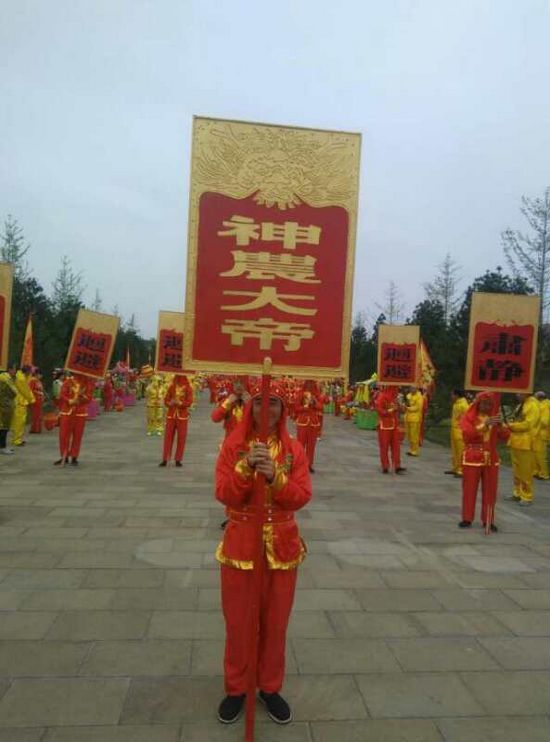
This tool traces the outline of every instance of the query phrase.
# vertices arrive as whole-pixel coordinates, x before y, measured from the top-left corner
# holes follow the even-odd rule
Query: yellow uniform
[[[17,370],[14,381],[17,392],[11,425],[12,437],[12,444],[16,446],[24,445],[24,439],[25,427],[27,419],[27,411],[28,405],[35,402],[35,398],[30,388],[29,383],[30,375],[26,374],[21,370]]]
[[[163,435],[164,429],[164,414],[165,410],[164,399],[166,392],[165,384],[160,376],[154,376],[148,386],[145,393],[146,399],[147,429],[147,435],[151,436],[155,434],[159,436]]]
[[[417,390],[406,395],[406,409],[404,417],[407,437],[409,441],[409,455],[415,456],[419,456],[420,435],[424,402],[423,394]]]
[[[535,444],[535,477],[546,480],[550,478],[549,474],[547,458],[548,441],[550,440],[550,399],[539,400],[540,414],[540,421],[539,432]]]
[[[515,498],[524,502],[533,502],[533,478],[535,462],[535,443],[540,427],[540,405],[534,396],[528,396],[519,408],[516,421],[508,423],[511,433],[508,443],[511,453],[514,481],[514,488],[513,493]]]
[[[452,407],[451,420],[451,433],[450,437],[451,441],[452,470],[455,474],[462,475],[462,461],[464,449],[464,443],[462,429],[460,424],[463,416],[470,406],[465,397],[460,396],[455,400]]]

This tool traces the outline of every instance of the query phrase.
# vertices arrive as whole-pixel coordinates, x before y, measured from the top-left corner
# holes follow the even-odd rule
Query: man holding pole
[[[283,389],[272,383],[270,388],[266,443],[260,443],[261,394],[256,390],[244,411],[242,423],[224,441],[216,467],[216,498],[226,506],[229,517],[223,540],[217,549],[216,556],[221,565],[222,602],[226,628],[224,671],[226,695],[218,708],[218,719],[226,725],[236,721],[242,713],[249,684],[251,658],[257,658],[256,687],[271,719],[282,725],[292,720],[290,707],[280,694],[284,679],[286,632],[294,598],[298,566],[305,557],[305,547],[299,535],[293,513],[304,506],[311,498],[311,486],[307,459],[303,448],[287,431]],[[263,572],[259,602],[259,634],[256,656],[250,651],[253,638],[246,630],[254,588],[254,520],[259,514],[263,520],[262,566]],[[264,477],[266,483],[264,513],[257,514],[258,480]]]

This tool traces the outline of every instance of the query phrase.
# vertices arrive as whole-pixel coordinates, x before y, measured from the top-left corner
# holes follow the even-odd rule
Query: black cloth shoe
[[[495,533],[498,532],[498,528],[494,523],[490,525],[490,530]],[[482,524],[484,529],[486,528],[486,523],[484,523]]]
[[[444,471],[444,474],[449,475],[454,475],[455,473],[455,471],[453,470],[448,470]]]
[[[225,519],[220,525],[220,529],[225,529],[225,528],[229,522],[229,519]]]
[[[79,463],[77,459],[73,457],[71,463],[72,466],[78,466]]]
[[[288,724],[292,719],[292,715],[291,710],[287,702],[277,693],[273,693],[269,694],[261,691],[259,693],[259,698],[265,706],[269,717],[278,724]]]
[[[180,461],[176,461],[175,464],[176,467],[182,467],[182,462]]]
[[[309,468],[309,472],[311,473],[315,473],[315,469],[314,468],[310,466]]]
[[[164,460],[157,466],[161,467],[165,467],[167,466],[167,462],[168,461]]]
[[[383,469],[382,472],[384,474],[388,474],[389,472],[389,470],[387,469]]]
[[[59,466],[60,465],[63,463],[63,459],[62,458],[57,460],[54,463],[55,466]]]
[[[246,695],[242,695],[234,696],[228,695],[223,699],[218,708],[218,719],[221,723],[228,724],[234,723],[238,720],[242,713],[244,706]]]
[[[398,474],[403,474],[406,470],[406,468],[404,467],[399,467],[395,469],[395,473]]]
[[[461,528],[467,528],[471,527],[471,522],[469,521],[464,520],[460,522],[459,521],[458,527]]]

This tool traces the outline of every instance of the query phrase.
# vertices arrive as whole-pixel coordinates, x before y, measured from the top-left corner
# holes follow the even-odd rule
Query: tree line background
[[[543,388],[550,388],[550,332],[544,323],[550,309],[550,187],[539,198],[522,198],[521,211],[528,227],[524,233],[506,228],[501,235],[506,272],[501,266],[488,267],[465,288],[461,288],[460,267],[451,254],[444,256],[432,280],[424,285],[425,297],[407,316],[397,284],[389,283],[383,304],[376,305],[369,322],[367,311],[360,311],[355,318],[351,337],[350,382],[367,379],[376,368],[377,338],[379,324],[418,324],[438,372],[435,397],[430,407],[430,416],[436,421],[448,416],[450,391],[464,385],[464,378],[471,297],[474,291],[523,294],[536,293],[542,297],[536,385]],[[17,220],[8,215],[0,240],[0,258],[15,265],[10,360],[19,361],[27,318],[32,312],[36,363],[42,370],[47,384],[51,378],[52,369],[63,365],[78,309],[85,306],[83,296],[86,288],[82,274],[74,270],[68,257],[63,257],[56,277],[48,293],[34,276],[28,262],[30,247]],[[155,339],[143,338],[133,315],[127,319],[121,318],[121,328],[114,348],[113,361],[123,360],[129,348],[133,368],[140,366],[154,359]],[[104,311],[100,292],[96,288],[94,300],[87,305],[91,310]],[[121,316],[116,305],[107,312]]]
[[[536,387],[550,392],[550,327],[545,324],[550,306],[550,188],[546,188],[541,198],[522,197],[521,212],[528,226],[525,232],[507,229],[501,233],[505,270],[500,266],[486,268],[469,286],[461,289],[460,266],[449,253],[437,267],[433,281],[424,284],[425,298],[407,314],[397,284],[389,282],[383,305],[376,305],[377,317],[369,322],[367,312],[360,312],[356,315],[352,331],[350,363],[350,380],[354,382],[366,379],[376,370],[378,328],[381,323],[420,325],[421,335],[427,346],[437,371],[435,394],[429,409],[430,418],[436,422],[449,417],[450,393],[455,388],[463,388],[466,359],[471,300],[473,292],[528,294],[541,295],[541,307],[536,380]]]
[[[28,316],[32,314],[34,338],[34,363],[42,370],[46,387],[50,385],[53,369],[64,365],[78,310],[82,307],[117,315],[121,320],[121,325],[114,348],[113,361],[124,360],[129,349],[132,368],[154,361],[155,339],[143,338],[133,315],[127,319],[121,317],[117,306],[105,310],[98,288],[92,302],[85,304],[84,297],[86,288],[82,274],[74,270],[68,256],[63,256],[55,280],[48,292],[33,274],[29,262],[30,245],[25,240],[23,229],[12,216],[8,214],[0,239],[0,260],[14,264],[14,279],[12,303],[12,318],[9,351],[9,361],[19,364]]]

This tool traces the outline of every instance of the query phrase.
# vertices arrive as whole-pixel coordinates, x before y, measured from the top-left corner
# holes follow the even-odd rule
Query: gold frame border
[[[5,332],[0,350],[0,368],[7,368],[9,361],[9,346],[11,330],[11,319],[14,275],[14,267],[12,263],[0,262],[0,284],[5,287],[6,311],[4,321],[4,326]]]
[[[205,191],[224,193],[214,187],[198,187],[196,181],[197,161],[197,127],[202,122],[242,125],[246,126],[307,131],[339,136],[352,137],[357,139],[356,167],[353,182],[354,190],[351,204],[338,203],[325,205],[340,205],[347,209],[349,220],[347,259],[344,287],[344,305],[342,321],[342,344],[340,365],[335,367],[312,367],[296,365],[277,366],[277,374],[297,376],[305,378],[342,378],[348,379],[352,325],[352,309],[359,194],[361,147],[361,133],[352,132],[244,121],[193,116],[189,202],[187,272],[185,306],[185,322],[183,364],[185,369],[218,373],[251,374],[258,373],[259,363],[244,364],[240,363],[203,361],[192,358],[192,353],[194,338],[196,287],[196,276],[198,249],[198,205],[200,197]]]
[[[540,295],[530,295],[507,294],[483,292],[473,292],[470,309],[467,355],[465,374],[465,389],[475,391],[489,391],[499,393],[524,393],[531,394],[533,390],[537,355],[539,329]],[[474,324],[480,321],[511,324],[534,324],[534,339],[531,363],[529,383],[527,388],[493,387],[473,385],[468,382],[472,375],[474,334]],[[480,317],[480,308],[485,312],[485,316]],[[517,306],[520,302],[524,306],[518,311]]]
[[[109,370],[120,325],[120,318],[116,316],[81,308],[78,313],[73,330],[70,343],[67,351],[64,368],[72,373],[76,374],[97,380],[103,378]],[[71,349],[73,345],[78,327],[90,322],[93,317],[98,318],[100,326],[103,322],[106,328],[108,322],[116,321],[116,330],[113,334],[113,341],[106,365],[105,372],[103,376],[94,375],[84,372],[79,369],[73,369],[68,365]],[[95,332],[104,330],[93,329]],[[87,314],[91,320],[86,320]],[[111,328],[109,325],[108,329],[110,333]]]

